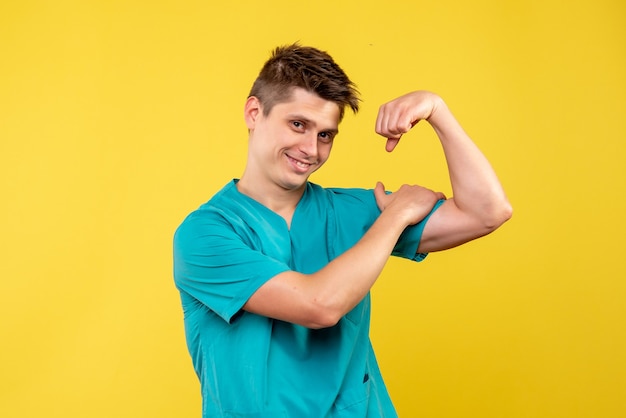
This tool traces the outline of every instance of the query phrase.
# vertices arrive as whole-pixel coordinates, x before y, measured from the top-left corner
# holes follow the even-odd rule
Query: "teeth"
[[[311,164],[299,161],[293,158],[289,157],[289,159],[295,163],[298,167],[304,168],[308,168]]]

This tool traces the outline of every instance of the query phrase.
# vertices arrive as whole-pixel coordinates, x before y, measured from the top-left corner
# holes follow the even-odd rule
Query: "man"
[[[346,106],[358,111],[358,98],[355,86],[327,53],[297,44],[276,49],[260,73],[245,104],[244,115],[249,132],[248,157],[245,171],[184,220],[174,238],[174,278],[182,298],[188,347],[202,388],[204,417],[384,417],[397,416],[382,379],[369,339],[370,303],[369,292],[390,254],[419,261],[429,252],[453,247],[493,231],[511,216],[511,208],[489,163],[456,121],[443,101],[433,93],[422,91],[411,92],[380,107],[375,131],[387,139],[386,148],[390,152],[418,120],[428,121],[441,139],[455,196],[446,200],[443,195],[419,186],[404,186],[389,195],[379,182],[373,190],[351,189],[326,189],[307,181],[310,175],[327,161]]]

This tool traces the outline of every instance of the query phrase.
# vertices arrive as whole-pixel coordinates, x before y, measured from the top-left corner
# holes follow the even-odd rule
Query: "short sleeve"
[[[445,200],[439,200],[428,215],[423,220],[416,224],[406,228],[401,235],[392,253],[393,255],[420,262],[427,257],[427,253],[417,253],[417,249],[421,240],[425,225],[432,214],[442,205]]]
[[[217,214],[207,211],[192,213],[179,227],[174,236],[174,277],[177,288],[207,307],[229,323],[256,290],[274,276],[289,269],[287,264],[265,254],[246,241],[246,238],[224,219]]]

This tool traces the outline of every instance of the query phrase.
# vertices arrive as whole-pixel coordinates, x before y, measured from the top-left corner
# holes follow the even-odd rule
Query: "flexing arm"
[[[382,213],[364,236],[350,249],[335,259],[318,272],[308,275],[290,271],[279,274],[268,281],[255,292],[244,306],[244,310],[266,316],[302,325],[311,328],[320,328],[332,326],[363,299],[380,274],[400,235],[408,225],[416,224],[428,214],[434,205],[443,195],[418,186],[404,186],[394,193],[386,195],[380,182],[375,189],[376,199]]]
[[[436,132],[441,142],[447,163],[453,194],[430,218],[426,224],[418,252],[430,252],[450,248],[492,232],[511,217],[512,210],[498,179],[487,159],[464,131],[441,98],[432,93],[424,91],[415,91],[381,106],[376,125],[376,132],[387,138],[386,150],[392,151],[402,136],[421,120],[427,120]]]

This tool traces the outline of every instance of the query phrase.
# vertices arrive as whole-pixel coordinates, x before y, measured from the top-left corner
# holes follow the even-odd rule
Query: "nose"
[[[309,134],[308,133],[303,136],[302,140],[299,144],[299,151],[306,155],[308,157],[317,158],[318,154],[318,147],[317,134],[313,133]]]

